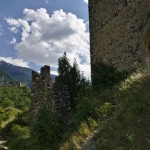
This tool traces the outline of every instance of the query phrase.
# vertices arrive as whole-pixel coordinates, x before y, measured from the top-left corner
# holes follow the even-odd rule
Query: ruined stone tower
[[[50,68],[49,66],[45,66],[41,68],[41,72],[39,75],[37,72],[33,71],[32,74],[32,83],[31,102],[31,125],[36,119],[39,111],[42,107],[46,107],[50,110],[54,110],[62,117],[66,118],[70,112],[71,108],[70,101],[70,97],[69,95],[67,86],[63,85],[60,85],[53,83],[50,77]]]
[[[121,71],[129,71],[140,66],[150,67],[150,34],[147,33],[150,32],[150,0],[89,0],[89,17],[90,29],[91,61],[91,65],[97,63],[97,61],[101,61],[106,64],[114,67]],[[94,73],[92,69],[92,73],[94,77]]]

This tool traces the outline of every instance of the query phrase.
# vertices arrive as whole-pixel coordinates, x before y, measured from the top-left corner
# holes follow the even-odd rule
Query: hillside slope
[[[31,85],[31,76],[32,70],[30,68],[26,68],[13,65],[3,61],[0,61],[0,70],[1,70],[7,74],[13,79],[19,82],[23,82],[24,83],[28,86],[30,87]]]
[[[9,85],[11,83],[17,82],[14,80],[7,74],[1,70],[0,71],[0,86]]]
[[[68,141],[67,141],[61,146],[60,150],[82,150],[80,149],[87,150],[149,150],[150,144],[150,91],[149,93],[150,87],[150,75],[146,73],[135,73],[127,79],[118,85],[112,88],[101,91],[93,91],[82,99],[80,99],[80,103],[76,111],[75,118],[80,124],[77,129],[72,132],[70,137]]]
[[[30,89],[29,89],[25,87],[20,88],[11,86],[7,86],[5,87],[0,87],[0,130],[6,126],[9,123],[15,119],[16,115],[18,115],[18,113],[21,113],[29,109],[30,103]]]
[[[28,119],[29,117],[28,110],[30,106],[30,89],[29,89],[26,87],[9,86],[8,85],[3,87],[1,85],[0,88],[0,148],[1,150],[6,149],[8,149],[8,147],[7,147],[10,139],[12,135],[12,130],[14,126],[20,124],[25,126],[28,125],[29,119]]]
[[[105,150],[124,150],[128,149],[137,150],[149,150],[150,146],[150,75],[145,75],[147,76],[139,76],[133,84],[129,86],[131,79],[122,86],[123,93],[116,99],[120,102],[116,105],[116,109],[109,121],[105,122],[99,133],[95,136],[96,142],[96,150],[100,150],[98,149]]]

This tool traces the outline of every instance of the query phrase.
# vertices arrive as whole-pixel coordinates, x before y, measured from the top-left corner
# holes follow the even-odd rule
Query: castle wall
[[[89,0],[89,11],[90,33],[91,57],[91,64],[95,64],[97,61],[101,61],[106,64],[116,67],[120,71],[124,70],[129,71],[136,67],[141,66],[147,64],[147,56],[150,52],[147,54],[143,52],[146,48],[145,44],[143,43],[147,28],[150,28],[149,24],[150,16],[150,0],[128,0],[126,5],[124,0]]]
[[[68,87],[66,85],[58,84],[54,83],[53,85],[54,97],[54,103],[56,111],[63,117],[66,118],[69,114],[71,110],[70,97],[68,90]]]
[[[50,70],[50,67],[49,66],[45,66],[41,68],[41,74],[36,73],[38,72],[32,71],[32,83],[31,100],[31,122],[34,122],[36,120],[38,112],[40,109],[41,108],[45,106],[46,107],[49,109],[53,109],[51,108],[52,106],[52,101],[49,94],[48,93],[50,92],[51,88]]]
[[[45,66],[41,68],[41,72],[39,75],[37,72],[33,71],[32,74],[32,82],[31,101],[31,125],[35,122],[39,111],[41,108],[46,107],[50,110],[53,110],[57,112],[60,116],[64,118],[64,122],[65,121],[71,110],[70,98],[67,86],[63,85],[53,84],[51,79],[50,76],[50,68],[49,66]]]

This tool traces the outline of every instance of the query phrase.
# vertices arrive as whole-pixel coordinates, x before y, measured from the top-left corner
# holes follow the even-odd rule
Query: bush
[[[14,106],[14,102],[10,100],[9,100],[6,98],[5,98],[3,103],[2,104],[4,108],[9,107],[10,107]]]
[[[57,114],[53,111],[48,110],[46,107],[43,107],[39,112],[37,119],[37,120],[33,126],[32,129],[32,136],[34,140],[36,145],[37,145],[38,149],[42,149],[46,150],[46,149],[50,150],[54,150],[58,149],[58,144],[60,141],[61,134],[62,130],[62,123],[61,125]]]
[[[29,127],[25,127],[18,125],[14,125],[12,128],[11,132],[13,137],[20,139],[26,139],[30,137],[30,132]]]
[[[101,89],[110,87],[117,84],[121,81],[125,79],[126,78],[128,73],[126,72],[120,72],[115,68],[111,66],[109,66],[101,62],[96,62],[98,63],[92,64],[92,81],[94,89]]]
[[[28,146],[27,142],[24,141],[27,141],[30,137],[30,132],[29,127],[17,125],[13,125],[12,129],[11,130],[11,137],[9,141],[9,149],[14,150],[25,150],[30,148],[27,148]]]

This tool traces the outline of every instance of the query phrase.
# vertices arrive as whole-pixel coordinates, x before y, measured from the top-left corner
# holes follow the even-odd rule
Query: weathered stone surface
[[[89,11],[90,29],[91,51],[91,63],[93,64],[97,61],[101,61],[109,65],[113,66],[122,71],[123,70],[130,71],[130,70],[139,66],[145,66],[145,65],[150,67],[150,49],[149,45],[150,41],[150,34],[148,34],[150,30],[150,0],[128,0],[126,5],[124,0],[89,0]],[[144,42],[147,38],[146,43]]]
[[[36,73],[38,72],[33,71],[32,74],[32,82],[31,107],[31,125],[36,120],[38,112],[42,107],[46,107],[50,110],[55,110],[62,118],[63,116],[65,121],[71,110],[70,106],[70,97],[69,95],[67,86],[63,85],[59,85],[51,82],[53,81],[50,78],[50,68],[49,66],[45,66],[41,68],[41,74]]]

